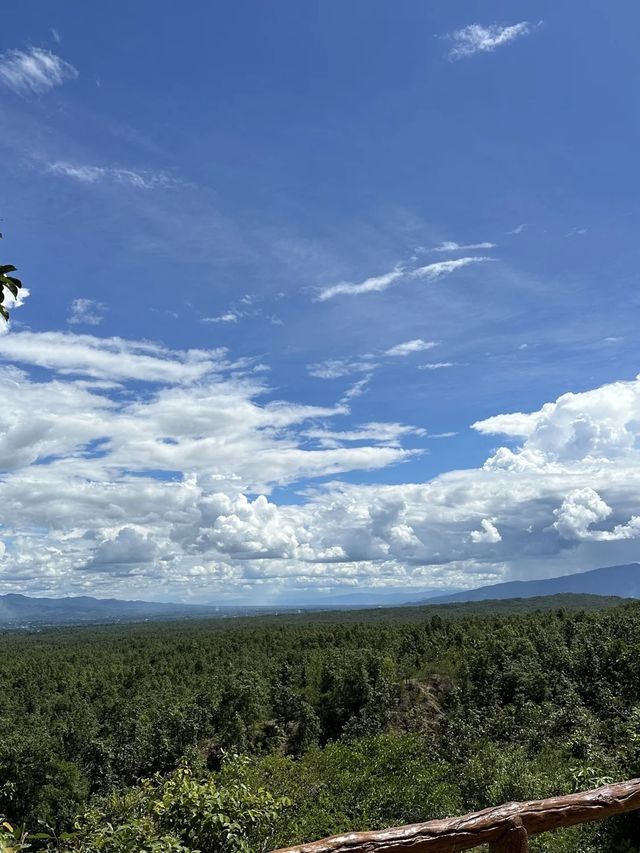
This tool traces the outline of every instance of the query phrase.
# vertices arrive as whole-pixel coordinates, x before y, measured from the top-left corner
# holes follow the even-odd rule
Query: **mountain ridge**
[[[563,593],[588,594],[606,596],[618,596],[624,598],[640,598],[640,562],[604,567],[572,574],[543,579],[509,581],[445,595],[425,598],[418,603],[423,604],[440,604],[461,602],[522,598],[553,595]]]

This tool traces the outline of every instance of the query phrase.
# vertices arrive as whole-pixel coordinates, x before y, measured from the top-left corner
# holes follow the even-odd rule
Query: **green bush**
[[[214,773],[199,779],[188,767],[182,767],[166,778],[157,775],[133,788],[113,794],[88,810],[75,823],[74,831],[49,840],[48,850],[58,850],[62,853],[255,853],[267,850],[279,814],[288,804],[284,798],[276,799],[261,787],[251,788],[245,783],[247,760],[235,758],[225,770],[223,784]]]

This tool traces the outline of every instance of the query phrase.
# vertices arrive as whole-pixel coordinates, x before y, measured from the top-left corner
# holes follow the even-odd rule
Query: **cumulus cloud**
[[[42,93],[77,77],[78,73],[74,67],[50,51],[40,48],[30,47],[24,50],[10,50],[0,55],[0,82],[18,94],[22,95]]]
[[[618,459],[633,455],[637,445],[640,414],[638,395],[639,380],[632,382],[616,382],[587,392],[563,394],[556,402],[545,404],[538,412],[501,415],[473,424],[473,428],[484,433],[497,433],[526,439],[521,449],[515,453],[504,447],[486,462],[487,467],[504,468],[515,466],[535,467],[581,460],[593,461]]]
[[[472,531],[470,535],[471,541],[476,544],[480,543],[495,544],[502,541],[501,535],[495,526],[492,520],[488,519],[483,519],[481,522],[481,529]]]
[[[86,298],[77,298],[72,301],[70,307],[67,322],[72,325],[79,324],[97,326],[103,321],[106,308],[104,304],[97,301]]]
[[[452,33],[448,37],[452,42],[452,46],[449,52],[449,58],[455,60],[470,57],[478,53],[487,52],[492,52],[501,46],[508,44],[518,38],[533,33],[542,23],[534,24],[525,21],[508,26],[472,24]]]
[[[457,270],[472,264],[481,263],[492,259],[482,256],[470,256],[461,258],[433,263],[412,269],[402,266],[397,266],[390,272],[377,276],[371,277],[359,283],[343,282],[322,289],[316,297],[317,301],[325,301],[340,295],[358,295],[375,292],[382,292],[400,279],[423,279],[429,282],[437,280]]]
[[[553,511],[556,518],[553,527],[564,537],[570,540],[614,541],[618,540],[633,539],[640,537],[640,517],[634,516],[626,523],[615,525],[612,530],[597,530],[591,529],[592,525],[602,522],[611,516],[613,511],[594,489],[587,487],[570,491],[564,499],[560,508]]]
[[[425,341],[421,339],[414,339],[396,345],[385,351],[385,355],[395,357],[403,357],[418,352],[425,351],[437,346],[437,343],[432,341]]]
[[[131,527],[124,526],[112,537],[106,538],[99,542],[92,555],[83,568],[87,569],[111,571],[119,574],[123,571],[130,571],[133,567],[152,563],[157,556],[158,548],[154,540]]]
[[[47,171],[52,174],[64,177],[85,185],[93,185],[108,182],[144,190],[169,188],[174,187],[180,182],[163,172],[139,171],[123,168],[99,166],[86,164],[74,164],[63,161],[56,161],[48,164]]]
[[[176,352],[152,343],[77,335],[21,333],[1,339],[0,355],[22,365],[3,367],[0,423],[0,520],[4,553],[0,555],[0,588],[35,592],[80,592],[209,600],[225,595],[281,593],[285,589],[378,586],[475,586],[513,577],[553,575],[637,559],[640,517],[640,380],[612,383],[580,394],[565,394],[534,412],[497,415],[474,426],[479,432],[504,435],[505,441],[480,467],[448,472],[423,482],[374,483],[340,482],[342,474],[376,470],[411,459],[425,437],[424,427],[384,422],[352,423],[344,404],[322,407],[272,399],[248,369],[219,351]],[[294,484],[299,491],[293,501],[277,488]]]

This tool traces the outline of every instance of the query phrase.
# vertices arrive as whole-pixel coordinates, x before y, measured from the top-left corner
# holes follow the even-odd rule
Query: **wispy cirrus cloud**
[[[443,241],[441,244],[429,250],[429,252],[441,253],[467,250],[492,249],[496,247],[495,243],[487,241],[483,242],[466,244],[460,244],[454,241]]]
[[[205,317],[201,318],[201,322],[218,324],[216,323],[237,323],[239,318],[241,315],[231,311],[222,314],[217,316]]]
[[[520,37],[531,34],[542,25],[541,21],[536,24],[525,21],[508,26],[471,24],[446,36],[453,44],[448,55],[451,60],[457,60],[469,57],[481,52],[492,52],[499,47],[507,44]]]
[[[167,384],[173,382],[183,385],[199,381],[228,367],[225,349],[204,350],[172,351],[148,341],[130,341],[117,337],[103,338],[59,332],[34,333],[25,331],[11,334],[0,338],[0,359],[42,368],[66,375],[76,375],[114,381],[134,380]]]
[[[461,258],[436,262],[420,267],[412,269],[398,265],[391,271],[382,275],[371,277],[359,283],[343,282],[322,289],[316,297],[316,301],[325,301],[340,295],[357,295],[383,291],[400,279],[422,279],[430,282],[438,279],[468,265],[484,262],[493,259],[483,256],[471,256]]]
[[[335,358],[312,364],[307,366],[308,374],[316,378],[327,379],[335,379],[364,373],[368,375],[363,383],[366,384],[375,370],[380,366],[380,361],[384,361],[385,357],[395,358],[408,356],[414,353],[429,350],[439,345],[434,341],[426,341],[422,339],[413,339],[395,345],[379,353],[369,353],[349,358]]]
[[[52,52],[41,48],[30,47],[24,50],[12,49],[0,55],[0,82],[19,95],[39,94],[58,86],[77,77],[78,73],[74,67]]]
[[[122,168],[100,166],[85,164],[75,164],[64,161],[55,161],[47,165],[47,171],[52,174],[68,178],[85,185],[94,185],[102,183],[113,183],[140,189],[159,189],[176,187],[180,182],[164,172],[138,171]]]
[[[340,404],[348,406],[350,401],[361,396],[366,393],[373,374],[372,372],[371,372],[351,385],[343,394],[339,401]]]
[[[426,437],[426,430],[422,428],[398,423],[382,422],[370,422],[358,425],[355,429],[338,431],[326,428],[309,428],[304,433],[305,437],[317,441],[321,447],[325,448],[341,446],[346,443],[357,442],[372,442],[395,447],[400,445],[400,440],[408,436]]]
[[[310,365],[307,368],[310,375],[316,378],[327,379],[334,379],[352,375],[359,373],[366,373],[370,372],[376,368],[377,364],[372,360],[372,356],[363,356],[358,358],[348,359],[330,359]]]
[[[105,305],[97,301],[86,298],[77,298],[72,301],[70,307],[67,322],[72,325],[78,325],[82,324],[96,326],[102,322],[107,309]]]
[[[437,346],[437,343],[433,341],[425,341],[421,339],[414,339],[396,345],[385,351],[385,355],[395,357],[403,357],[416,352],[419,352],[431,349]]]
[[[458,365],[454,362],[434,362],[430,363],[426,363],[418,366],[418,370],[425,370],[432,371],[442,369],[450,368]]]
[[[379,292],[386,289],[397,280],[403,277],[406,273],[403,268],[398,266],[391,271],[378,276],[370,277],[359,283],[342,282],[338,284],[330,286],[321,290],[317,297],[317,301],[325,301],[335,296],[343,294],[356,295],[371,292]]]

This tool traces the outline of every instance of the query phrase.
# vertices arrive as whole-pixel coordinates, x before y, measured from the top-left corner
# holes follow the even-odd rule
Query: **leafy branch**
[[[9,321],[9,313],[4,304],[5,296],[7,290],[17,301],[22,284],[21,280],[9,274],[17,270],[14,265],[8,264],[0,265],[0,315],[5,321]],[[0,233],[0,238],[3,236]]]

